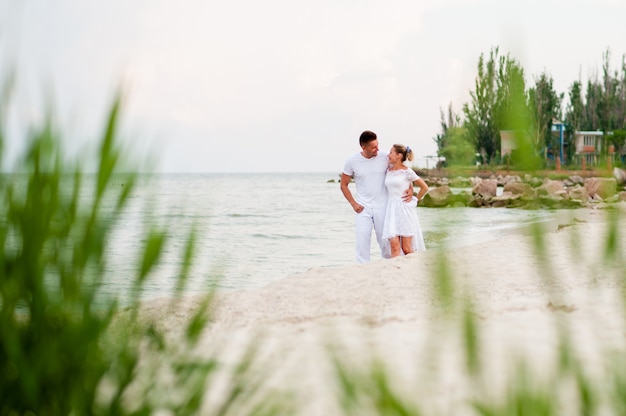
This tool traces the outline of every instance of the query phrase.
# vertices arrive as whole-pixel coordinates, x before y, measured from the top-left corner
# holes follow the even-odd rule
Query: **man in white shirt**
[[[363,151],[353,155],[346,160],[341,177],[340,185],[341,191],[356,213],[355,223],[356,227],[356,262],[360,264],[370,262],[371,233],[373,228],[376,234],[377,241],[383,258],[390,258],[389,242],[382,239],[383,225],[387,200],[387,191],[384,183],[387,170],[389,164],[387,154],[379,153],[377,136],[374,132],[366,130],[360,136],[359,143]],[[356,199],[352,194],[348,186],[352,178],[356,186]],[[413,195],[411,186],[405,194],[406,201],[410,201]]]

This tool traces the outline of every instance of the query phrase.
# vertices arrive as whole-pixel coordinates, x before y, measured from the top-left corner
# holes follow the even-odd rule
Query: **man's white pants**
[[[390,253],[389,242],[382,239],[383,225],[385,214],[385,207],[380,208],[366,208],[360,213],[356,214],[355,218],[356,238],[356,262],[361,264],[370,262],[370,254],[372,229],[374,229],[379,247],[383,258],[390,258]]]

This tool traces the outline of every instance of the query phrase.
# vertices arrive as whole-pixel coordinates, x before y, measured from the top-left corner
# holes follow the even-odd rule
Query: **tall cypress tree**
[[[529,90],[528,98],[531,115],[531,132],[535,143],[536,149],[544,148],[544,155],[548,148],[554,148],[558,145],[558,141],[555,141],[551,133],[553,120],[561,120],[561,105],[564,94],[559,94],[554,90],[552,77],[544,71],[540,76],[535,79],[535,86]]]
[[[496,145],[499,141],[499,130],[496,124],[496,104],[497,100],[496,69],[496,62],[499,52],[498,47],[490,51],[489,61],[485,61],[485,56],[481,54],[478,64],[478,74],[476,78],[474,91],[470,91],[471,103],[463,105],[463,110],[465,117],[465,127],[471,139],[474,143],[477,152],[483,156],[483,162],[490,163],[495,156],[498,149]]]

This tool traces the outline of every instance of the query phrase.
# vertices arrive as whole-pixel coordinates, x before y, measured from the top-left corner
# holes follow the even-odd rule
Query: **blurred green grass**
[[[207,407],[203,399],[212,386],[210,382],[222,369],[214,358],[180,354],[194,349],[209,321],[212,305],[212,293],[200,298],[197,309],[184,324],[182,336],[175,341],[152,319],[139,319],[141,293],[168,244],[168,225],[146,230],[142,252],[137,261],[132,294],[122,310],[117,298],[100,290],[105,278],[107,245],[112,244],[111,233],[133,194],[138,177],[123,160],[124,150],[118,138],[119,122],[123,100],[119,93],[110,106],[96,152],[97,174],[86,174],[78,161],[70,161],[51,115],[39,126],[29,126],[28,142],[19,164],[20,174],[3,174],[0,178],[1,199],[0,258],[0,415],[83,415],[214,414],[218,415],[239,414],[239,409],[250,409],[251,414],[281,414],[286,407],[278,397],[257,397],[253,394],[260,383],[250,369],[254,362],[254,347],[242,357],[233,377],[220,387],[221,399]],[[181,299],[196,251],[196,230],[191,228],[180,256],[180,268],[170,307],[174,308]],[[7,141],[7,114],[15,84],[15,76],[5,76],[0,96],[0,150]],[[113,179],[121,177],[125,186],[116,186]],[[6,172],[11,170],[3,165],[0,170]]]

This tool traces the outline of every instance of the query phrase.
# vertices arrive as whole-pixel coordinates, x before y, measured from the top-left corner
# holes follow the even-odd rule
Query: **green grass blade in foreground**
[[[479,415],[486,416],[553,416],[559,414],[557,405],[557,401],[558,396],[555,392],[555,385],[547,382],[540,382],[538,377],[530,370],[529,370],[524,362],[520,362],[516,367],[515,376],[510,383],[508,390],[503,396],[494,400],[482,401],[474,401],[473,407]]]
[[[455,295],[455,284],[454,277],[449,264],[445,247],[437,249],[435,254],[437,264],[436,273],[432,276],[434,292],[435,292],[438,305],[442,307],[445,311],[450,312],[454,309]]]
[[[166,231],[153,228],[148,233],[146,237],[145,245],[141,259],[138,277],[135,281],[139,287],[144,283],[149,274],[158,263],[164,248],[167,237],[168,236]]]
[[[479,325],[475,314],[469,301],[465,303],[462,314],[462,330],[464,345],[466,369],[468,373],[473,376],[480,375],[482,367],[480,346]]]
[[[90,261],[97,267],[102,261],[100,248],[106,237],[106,227],[100,225],[102,233],[91,233],[86,241],[81,235],[84,217],[79,212],[78,197],[81,180],[81,174],[65,175],[60,141],[49,119],[43,128],[35,131],[28,145],[22,165],[28,170],[24,188],[21,175],[11,175],[12,184],[4,189],[3,217],[7,218],[6,237],[2,258],[3,270],[0,283],[1,298],[0,377],[0,413],[25,412],[61,414],[73,413],[84,414],[91,413],[98,386],[109,365],[107,354],[101,347],[100,336],[108,327],[113,311],[113,305],[95,313],[90,305],[98,285],[87,285],[85,279]],[[71,190],[69,197],[63,188],[68,185]],[[73,249],[78,246],[82,248],[78,253]]]
[[[616,209],[609,209],[607,212],[608,222],[606,232],[604,254],[604,260],[609,263],[614,262],[620,254],[625,254],[624,252],[620,253],[619,240],[618,236],[621,229],[619,220],[620,216],[620,211]]]
[[[101,141],[100,152],[100,162],[97,177],[97,182],[96,201],[99,201],[103,196],[107,186],[110,183],[112,175],[116,170],[119,159],[120,151],[116,144],[116,133],[119,114],[121,101],[119,95],[115,100],[110,111],[105,131]]]
[[[379,358],[372,356],[370,361],[363,365],[358,365],[335,349],[329,348],[328,352],[331,358],[332,365],[335,375],[337,394],[341,410],[347,415],[360,415],[373,414],[406,416],[422,414],[417,405],[410,399],[402,395],[393,381],[394,377]]]

